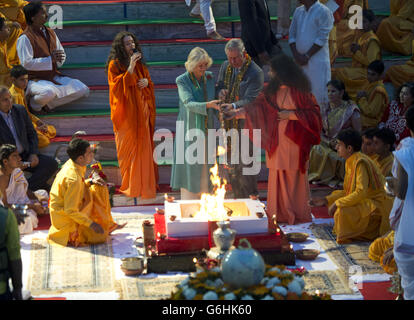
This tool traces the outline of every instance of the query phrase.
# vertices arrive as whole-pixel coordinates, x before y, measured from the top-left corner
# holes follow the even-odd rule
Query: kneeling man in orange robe
[[[108,189],[104,180],[97,175],[93,175],[91,179],[85,179],[86,166],[92,162],[94,154],[88,141],[78,138],[74,138],[69,144],[67,151],[70,158],[63,166],[57,175],[53,183],[50,193],[50,211],[51,225],[47,238],[50,243],[66,246],[68,245],[77,247],[91,244],[104,243],[111,232],[122,227],[112,220]]]
[[[360,152],[362,141],[361,135],[352,129],[348,129],[338,133],[336,149],[340,157],[346,159],[345,168],[344,189],[335,191],[326,197],[320,198],[315,198],[310,201],[310,206],[329,206],[329,214],[334,217],[334,226],[333,231],[337,238],[337,243],[341,244],[356,241],[371,241],[384,234],[389,231],[389,215],[392,204],[388,199],[384,189],[385,180],[375,163],[367,156]]]

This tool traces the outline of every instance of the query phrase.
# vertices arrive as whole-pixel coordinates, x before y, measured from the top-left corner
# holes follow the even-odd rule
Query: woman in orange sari
[[[153,153],[154,147],[153,138],[155,123],[155,104],[154,87],[147,68],[142,60],[142,52],[138,41],[134,34],[124,31],[117,34],[113,42],[106,66],[108,75],[110,106],[117,150],[118,161],[122,178],[121,192],[130,197],[140,197],[144,199],[156,198],[158,174],[157,166],[153,159]]]

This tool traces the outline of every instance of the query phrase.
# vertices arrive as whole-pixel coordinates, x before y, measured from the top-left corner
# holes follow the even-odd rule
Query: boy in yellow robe
[[[69,245],[77,247],[91,244],[104,243],[112,231],[121,227],[112,220],[109,198],[109,192],[103,179],[97,175],[85,180],[86,166],[93,161],[94,154],[88,141],[78,138],[74,138],[69,144],[67,151],[70,158],[63,166],[57,175],[53,183],[50,193],[50,202],[49,206],[50,210],[51,225],[47,238],[50,243],[65,246]]]
[[[373,142],[374,135],[377,129],[375,128],[371,128],[364,130],[362,133],[362,145],[361,150],[362,152],[373,160],[375,160],[376,156],[375,150],[374,141]]]
[[[326,197],[318,198],[313,198],[310,203],[311,206],[329,206],[329,214],[334,217],[334,226],[333,231],[337,238],[338,244],[348,243],[355,241],[372,241],[389,230],[381,227],[384,223],[384,219],[388,220],[391,208],[387,200],[387,196],[384,189],[384,178],[377,167],[370,158],[360,152],[362,141],[361,135],[357,131],[350,129],[346,129],[338,134],[336,148],[338,155],[346,160],[345,167],[344,189],[335,191]]]
[[[352,43],[350,47],[352,54],[352,62],[351,67],[345,67],[332,69],[332,77],[340,80],[345,84],[346,90],[351,99],[355,100],[357,92],[368,84],[367,76],[366,72],[367,68],[371,62],[381,59],[381,49],[379,40],[372,29],[375,18],[374,13],[370,10],[363,10],[363,32],[358,39],[356,43]]]
[[[42,121],[36,116],[29,111],[26,100],[25,96],[25,92],[28,82],[28,72],[25,68],[19,65],[13,67],[10,73],[12,82],[12,85],[9,91],[12,96],[14,104],[19,104],[25,106],[26,109],[38,136],[38,147],[41,148],[48,146],[50,144],[50,140],[56,136],[56,130],[54,126],[46,124]]]
[[[370,63],[366,72],[367,74],[368,83],[363,91],[358,92],[356,101],[360,108],[361,114],[361,124],[363,129],[376,127],[379,123],[388,105],[389,101],[388,95],[382,80],[380,80],[385,67],[382,61],[377,60]]]
[[[407,61],[404,65],[394,65],[389,67],[385,73],[384,78],[384,82],[388,81],[392,83],[395,88],[400,88],[405,82],[413,81],[414,77],[414,39],[412,42],[412,53],[411,60]]]
[[[394,159],[392,152],[395,149],[394,146],[396,139],[394,132],[388,128],[382,128],[375,131],[373,139],[376,156],[374,160],[381,172],[384,177],[392,176],[392,172],[391,172]]]
[[[381,42],[382,49],[389,51],[402,54],[407,56],[411,54],[411,43],[414,39],[414,35],[413,31],[414,27],[414,1],[410,0],[391,0],[390,5],[390,16],[382,20],[377,30],[377,35]]]

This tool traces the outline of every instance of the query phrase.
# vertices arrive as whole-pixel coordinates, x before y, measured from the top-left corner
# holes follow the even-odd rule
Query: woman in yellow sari
[[[326,109],[326,113],[322,114],[323,126],[323,131],[320,144],[315,146],[311,150],[308,178],[310,182],[315,182],[332,185],[336,185],[343,180],[345,172],[344,164],[344,160],[338,156],[335,147],[337,134],[342,130],[348,128],[352,128],[357,131],[361,132],[360,112],[358,107],[349,97],[345,90],[344,84],[339,80],[331,80],[327,85],[329,104]]]

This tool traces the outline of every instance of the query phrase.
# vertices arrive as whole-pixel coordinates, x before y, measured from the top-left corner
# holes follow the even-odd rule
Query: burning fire
[[[225,179],[221,179],[218,173],[218,167],[217,163],[210,170],[210,179],[213,185],[214,194],[202,193],[201,198],[200,204],[201,206],[199,211],[195,213],[194,218],[199,219],[213,221],[224,221],[227,217],[227,211],[224,206],[224,202],[226,191],[226,186],[227,182]],[[223,152],[219,148],[218,153]]]

